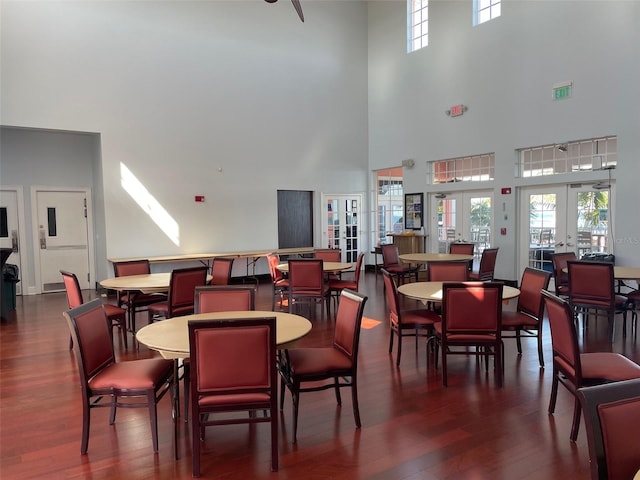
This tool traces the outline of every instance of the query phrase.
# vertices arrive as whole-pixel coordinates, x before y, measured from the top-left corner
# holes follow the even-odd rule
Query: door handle
[[[567,243],[566,246],[571,247],[575,246],[575,244],[569,243]]]
[[[558,242],[560,243],[557,243],[553,246],[557,247],[561,247],[565,245],[563,242]],[[568,243],[567,245],[569,245]]]
[[[39,232],[40,242],[40,248],[42,249],[46,249],[46,237],[45,232],[42,228]]]
[[[12,249],[14,253],[17,253],[19,250],[18,243],[17,230],[12,230],[11,235],[12,245]]]

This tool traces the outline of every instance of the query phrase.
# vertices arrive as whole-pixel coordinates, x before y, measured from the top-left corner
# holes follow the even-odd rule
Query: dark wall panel
[[[307,247],[313,246],[313,192],[309,191],[299,191],[279,190],[277,199],[278,201],[278,248],[284,248]]]

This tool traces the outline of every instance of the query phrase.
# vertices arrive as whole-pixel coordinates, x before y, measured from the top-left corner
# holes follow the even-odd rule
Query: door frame
[[[0,185],[0,190],[8,192],[15,192],[16,196],[16,202],[18,221],[18,237],[20,269],[19,275],[20,277],[20,281],[16,286],[16,294],[19,295],[31,294],[35,292],[29,292],[30,288],[26,287],[27,283],[24,280],[24,274],[29,271],[29,264],[28,266],[29,256],[27,250],[27,240],[26,236],[27,232],[24,205],[24,193],[23,186],[13,185]]]
[[[35,282],[34,294],[42,294],[40,251],[39,236],[37,195],[40,192],[81,192],[85,194],[87,203],[86,209],[87,213],[87,236],[89,283],[91,285],[96,283],[95,258],[94,242],[95,232],[93,218],[93,212],[92,193],[90,188],[66,187],[38,186],[31,186],[31,206],[33,251]]]

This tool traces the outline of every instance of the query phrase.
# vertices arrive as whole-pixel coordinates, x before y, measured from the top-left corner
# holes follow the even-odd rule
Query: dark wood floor
[[[291,400],[288,395],[280,423],[280,471],[272,474],[269,469],[269,428],[265,425],[240,425],[208,428],[202,463],[203,478],[245,479],[377,479],[382,480],[477,479],[514,480],[518,479],[577,480],[589,478],[588,453],[583,423],[576,444],[568,441],[574,399],[561,386],[555,416],[547,415],[551,376],[548,329],[545,336],[547,369],[539,369],[534,340],[525,340],[523,356],[517,356],[513,341],[506,340],[505,387],[496,389],[493,373],[477,367],[474,358],[451,357],[449,387],[442,388],[440,371],[426,365],[426,349],[422,341],[416,352],[412,339],[406,339],[400,369],[388,352],[388,331],[382,281],[368,272],[361,281],[361,291],[370,296],[364,315],[382,322],[361,332],[359,387],[362,429],[355,429],[349,395],[343,396],[343,409],[336,406],[332,390],[302,395],[297,446],[291,443]],[[0,435],[0,477],[4,479],[36,479],[191,478],[191,450],[187,425],[181,422],[179,444],[180,460],[174,462],[169,398],[164,399],[159,410],[160,452],[153,454],[146,410],[119,410],[115,426],[108,426],[107,409],[94,411],[88,455],[80,455],[81,407],[75,357],[68,349],[69,334],[61,313],[67,304],[63,292],[36,296],[18,297],[16,319],[1,324]],[[612,349],[640,363],[640,349],[632,337],[623,342],[618,328],[612,347],[606,339],[606,329],[592,322],[583,343],[587,350]],[[312,332],[299,344],[316,345],[330,342],[333,324],[317,319]],[[124,350],[119,341],[116,354],[123,359],[154,356],[145,348]],[[266,284],[259,287],[258,309],[270,309],[270,287]],[[88,300],[96,292],[85,292]]]

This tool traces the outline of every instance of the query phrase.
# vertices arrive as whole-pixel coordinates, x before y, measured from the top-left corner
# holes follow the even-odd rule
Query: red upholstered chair
[[[637,434],[640,430],[640,380],[636,379],[577,389],[577,393],[581,406],[585,413],[585,423],[588,442],[592,480],[630,480],[640,469],[640,451]],[[636,435],[635,441],[631,436]]]
[[[147,310],[149,305],[158,302],[167,300],[167,295],[163,293],[146,294],[138,292],[118,292],[118,307],[124,308],[128,311],[129,319],[129,327],[132,332],[136,333],[136,313]],[[113,262],[114,273],[115,277],[150,274],[150,264],[148,260],[144,259],[142,260],[137,260],[117,262]]]
[[[288,296],[289,281],[277,267],[281,263],[278,254],[269,254],[267,257],[268,265],[273,287],[272,308],[273,312],[275,309],[275,299],[277,295],[280,300],[280,308],[282,308],[285,292]]]
[[[217,257],[213,259],[211,273],[212,276],[211,285],[229,285],[231,281],[232,270],[234,259],[232,258]]]
[[[616,314],[622,314],[626,328],[626,315],[628,308],[628,302],[627,297],[615,294],[614,267],[612,263],[589,261],[567,261],[569,284],[569,300],[575,319],[581,312],[585,323],[589,313],[594,312],[596,316],[604,314],[608,319],[611,338],[613,338],[614,324],[614,318]]]
[[[70,272],[61,270],[60,272],[63,278],[66,292],[68,307],[69,309],[76,308],[84,304],[82,292],[76,275]],[[118,327],[122,335],[124,347],[128,348],[126,321],[126,310],[111,304],[105,304],[104,307],[106,315],[112,327]],[[69,349],[73,349],[73,335],[70,335]],[[111,328],[110,333],[113,340],[113,333]]]
[[[398,246],[394,244],[385,244],[380,247],[382,252],[383,262],[383,268],[397,279],[397,284],[402,284],[405,278],[408,277],[414,276],[416,281],[418,280],[418,267],[413,267],[409,264],[401,263],[399,256]]]
[[[494,277],[494,272],[498,249],[499,248],[488,248],[483,250],[480,261],[479,270],[476,272],[470,272],[469,279],[473,281],[493,281]]]
[[[285,350],[280,356],[281,393],[280,400],[280,411],[284,405],[285,388],[291,392],[293,401],[293,443],[297,443],[297,429],[300,393],[330,389],[334,389],[338,405],[341,405],[340,388],[351,387],[354,418],[357,428],[361,428],[357,390],[357,375],[359,340],[363,312],[367,297],[347,289],[342,292],[336,316],[333,343],[330,347],[319,347],[297,348]]]
[[[444,282],[446,281],[463,282],[468,280],[469,270],[468,262],[450,261],[427,262],[427,280]],[[428,306],[437,310],[439,302],[429,302]]]
[[[544,302],[542,296],[542,290],[547,290],[552,273],[546,271],[527,267],[523,272],[516,311],[502,311],[502,338],[515,338],[518,354],[522,354],[521,337],[537,338],[538,355],[540,367],[544,367],[544,362],[542,338],[542,329],[544,313]]]
[[[172,270],[167,301],[155,303],[148,307],[149,323],[152,323],[156,317],[170,318],[178,316],[188,315],[194,313],[194,302],[195,288],[206,284],[207,266],[176,269]]]
[[[475,244],[471,243],[451,243],[449,246],[449,254],[455,254],[474,255]]]
[[[223,311],[242,311],[255,309],[255,287],[251,285],[229,285],[223,286],[220,285],[216,286],[198,286],[195,288],[194,313],[220,312]]]
[[[332,295],[336,304],[339,300],[339,297],[342,290],[347,289],[354,291],[359,291],[359,284],[364,253],[360,253],[357,258],[355,266],[354,275],[354,279],[330,278],[329,281],[329,285],[330,295]]]
[[[200,477],[201,442],[205,439],[205,427],[216,425],[270,423],[271,429],[271,471],[278,471],[278,437],[276,336],[275,317],[261,318],[189,322],[191,407],[193,412],[191,421],[193,476]],[[269,412],[263,416],[257,415],[258,411]],[[237,415],[238,412],[249,412],[249,415]]]
[[[638,315],[637,311],[640,307],[640,290],[635,290],[626,294],[628,302],[628,307],[632,314],[631,325],[631,332],[634,337],[637,337],[637,323]],[[623,336],[626,336],[626,325],[623,325]]]
[[[577,260],[575,252],[562,252],[551,254],[552,265],[555,289],[555,294],[558,296],[568,296],[569,290],[568,272],[564,271],[567,267],[567,262]]]
[[[431,262],[427,264],[427,277],[428,281],[446,281],[463,282],[468,280],[468,268],[466,262],[454,261],[438,261],[436,262]]]
[[[314,258],[321,259],[327,262],[341,262],[341,253],[340,249],[315,249],[313,254]]]
[[[143,359],[116,363],[111,336],[111,325],[106,316],[105,309],[100,300],[96,299],[64,313],[75,345],[75,356],[77,360],[82,392],[83,418],[81,453],[87,454],[90,428],[90,412],[92,408],[105,407],[111,409],[109,424],[115,423],[116,408],[148,408],[153,446],[154,451],[158,452],[157,404],[168,391],[173,396],[172,386],[174,361],[160,358]],[[100,403],[103,398],[109,402]],[[178,431],[174,430],[174,439]]]
[[[549,406],[549,415],[554,413],[559,383],[563,384],[575,397],[573,421],[570,437],[571,441],[576,441],[580,424],[581,406],[575,391],[581,387],[625,380],[640,378],[640,366],[618,353],[604,352],[580,353],[578,342],[578,337],[572,311],[568,302],[546,291],[542,291],[547,312],[551,333],[553,357],[553,373],[551,394]]]
[[[399,295],[395,281],[389,272],[383,268],[382,272],[385,285],[385,292],[389,310],[389,322],[390,332],[389,353],[392,353],[393,347],[394,336],[398,336],[398,348],[397,352],[396,365],[399,366],[402,352],[402,341],[404,337],[409,336],[415,337],[416,350],[418,347],[418,337],[429,338],[432,334],[434,324],[440,321],[440,317],[434,312],[426,308],[411,310],[402,310],[400,307]]]
[[[495,368],[496,386],[501,387],[503,383],[503,351],[501,335],[502,295],[503,284],[491,282],[469,282],[465,283],[443,283],[442,321],[434,326],[436,340],[442,352],[442,380],[445,387],[448,383],[448,376],[447,355],[474,355],[487,357],[494,356]],[[459,350],[455,347],[464,347],[464,350]],[[475,351],[469,350],[469,347],[475,347]],[[488,369],[488,360],[486,364]]]
[[[317,302],[326,306],[327,316],[330,316],[329,289],[328,283],[325,280],[323,269],[323,260],[319,259],[291,259],[288,261],[289,287],[288,292],[289,310],[292,314],[297,304],[308,303],[314,307]],[[324,321],[324,309],[321,309],[322,315]],[[313,311],[315,314],[315,307]]]
[[[216,286],[199,286],[195,288],[194,313],[203,313],[233,311],[246,311],[255,310],[255,287],[248,285],[220,285]],[[188,358],[183,360],[184,376],[183,374],[184,381],[185,411],[184,415],[186,423],[188,419],[190,368],[190,362]]]

